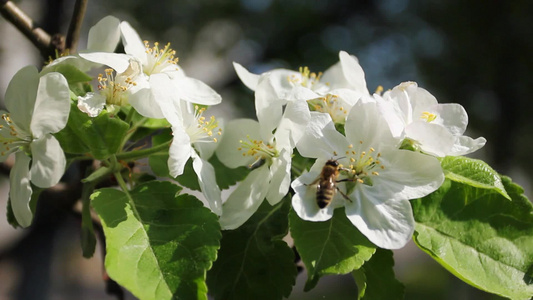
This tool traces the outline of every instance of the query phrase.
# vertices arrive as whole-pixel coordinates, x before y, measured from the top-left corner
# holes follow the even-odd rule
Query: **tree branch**
[[[41,28],[36,27],[32,19],[16,6],[13,2],[2,0],[0,3],[0,13],[4,18],[10,22],[34,44],[40,51],[43,57],[46,58],[55,50],[52,44],[52,37]]]
[[[66,40],[66,49],[69,49],[69,52],[72,53],[76,52],[77,46],[79,40],[80,32],[82,24],[86,11],[88,0],[77,0],[75,5],[74,10],[69,27]]]

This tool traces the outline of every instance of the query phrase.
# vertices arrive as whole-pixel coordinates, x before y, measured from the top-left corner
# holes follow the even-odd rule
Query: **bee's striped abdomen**
[[[323,186],[319,185],[317,188],[316,197],[316,199],[318,207],[322,209],[323,208],[330,204],[335,194],[335,187],[333,183],[329,182]]]

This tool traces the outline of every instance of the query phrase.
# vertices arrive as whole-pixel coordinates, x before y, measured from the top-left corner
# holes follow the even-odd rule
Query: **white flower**
[[[66,160],[59,143],[51,133],[56,133],[66,126],[70,110],[69,88],[66,80],[61,74],[53,72],[40,77],[36,68],[32,66],[28,66],[17,72],[8,86],[5,97],[5,105],[9,112],[2,111],[0,122],[0,160],[4,161],[10,153],[15,153],[15,164],[10,174],[10,196],[13,212],[17,221],[21,226],[26,227],[30,225],[33,217],[29,204],[32,192],[30,182],[41,188],[48,188],[58,183],[64,172]]]
[[[181,114],[171,109],[164,110],[166,119],[172,124],[173,140],[169,150],[169,158],[168,163],[170,175],[176,177],[182,174],[186,163],[191,157],[193,160],[193,168],[198,177],[198,182],[203,193],[212,211],[218,215],[222,215],[222,202],[220,190],[216,182],[215,171],[213,167],[207,160],[214,152],[218,138],[222,131],[218,124],[218,122],[213,116],[208,120],[202,115],[206,108],[200,108],[196,106],[192,110],[192,104],[184,101],[181,104]]]
[[[350,109],[358,99],[369,96],[363,71],[356,58],[341,50],[339,54],[339,62],[332,66],[323,73],[313,73],[306,67],[300,68],[299,72],[283,69],[276,69],[259,75],[250,73],[241,65],[234,63],[237,74],[246,86],[256,92],[256,105],[257,117],[262,124],[268,125],[268,119],[271,125],[267,127],[266,131],[274,129],[272,124],[277,124],[281,118],[282,106],[289,101],[308,101],[311,108],[317,111],[330,114],[335,122],[343,124],[346,116]],[[258,86],[266,86],[262,93],[258,93]]]
[[[223,139],[216,152],[219,160],[232,169],[241,166],[247,166],[253,169],[243,181],[239,183],[235,190],[229,196],[222,209],[222,215],[219,221],[223,229],[234,229],[238,227],[251,217],[261,204],[265,196],[271,205],[278,203],[288,191],[290,183],[290,173],[292,148],[282,148],[277,145],[275,135],[265,140],[261,139],[260,125],[257,121],[249,119],[239,119],[230,121],[226,126]]]
[[[453,103],[445,104],[439,104],[434,96],[424,89],[418,87],[415,82],[404,82],[389,91],[385,92],[382,98],[375,94],[380,103],[380,107],[388,122],[394,136],[409,139],[415,147],[426,153],[440,157],[451,155],[456,156],[471,153],[479,149],[485,145],[486,139],[482,137],[474,139],[463,135],[468,123],[468,117],[466,112],[460,104]]]
[[[84,53],[79,55],[87,60],[107,65],[121,73],[130,63],[131,57],[138,61],[141,67],[141,74],[135,78],[130,78],[138,84],[146,87],[146,92],[128,98],[130,103],[142,116],[154,118],[164,118],[161,102],[170,102],[179,107],[179,101],[183,100],[202,105],[214,105],[221,102],[221,97],[213,90],[203,82],[186,76],[184,72],[178,67],[175,52],[168,44],[161,48],[157,42],[151,47],[148,42],[142,42],[138,34],[125,20],[120,25],[122,39],[127,56],[119,54],[99,52],[95,53]],[[159,97],[155,97],[155,89],[159,89]]]
[[[90,92],[83,96],[78,96],[78,108],[92,117],[96,117],[103,109],[106,105],[109,111],[113,111],[115,106],[124,106],[129,105],[130,99],[137,99],[146,96],[146,85],[138,84],[134,79],[140,75],[140,63],[135,59],[130,57],[129,64],[125,70],[120,73],[116,73],[113,69],[105,69],[105,75],[99,74],[97,78],[98,82],[98,92]]]
[[[411,151],[398,149],[399,140],[393,137],[375,102],[358,101],[352,109],[347,119],[345,127],[346,136],[337,132],[329,116],[318,114],[312,118],[316,121],[315,126],[310,126],[296,147],[302,156],[318,158],[309,172],[300,176],[291,184],[296,193],[292,200],[294,210],[303,219],[311,221],[324,221],[332,218],[334,208],[344,206],[347,217],[367,238],[379,247],[390,249],[400,248],[406,244],[414,230],[414,220],[409,200],[425,196],[434,191],[443,183],[444,176],[438,160],[434,157]],[[329,206],[319,209],[316,199],[317,191],[316,180],[325,164],[329,159],[335,159],[342,165],[336,180],[337,189]]]

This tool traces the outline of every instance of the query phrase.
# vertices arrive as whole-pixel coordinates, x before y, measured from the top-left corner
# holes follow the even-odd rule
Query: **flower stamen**
[[[162,72],[165,69],[170,66],[177,66],[179,58],[175,57],[176,51],[170,48],[170,43],[167,43],[161,50],[159,47],[159,42],[154,42],[154,47],[150,47],[149,41],[144,41],[145,49],[147,56],[147,65],[144,66],[144,72],[149,75]]]
[[[311,110],[329,114],[334,122],[338,124],[344,124],[348,111],[344,107],[342,101],[339,101],[339,97],[337,95],[327,94],[326,96],[314,99],[309,100],[307,101]]]
[[[126,91],[137,84],[132,78],[118,74],[112,69],[108,68],[110,69],[105,69],[105,78],[103,74],[99,74],[97,78],[99,83],[98,88],[103,96],[105,96],[106,100],[106,104],[110,105],[114,105],[123,106],[128,104],[128,97]]]
[[[437,118],[437,115],[429,112],[422,112],[421,116],[419,117],[423,120],[424,120],[429,123],[433,121]]]
[[[199,108],[199,106],[195,106],[194,121],[185,129],[190,138],[192,143],[201,142],[218,142],[217,138],[213,136],[215,131],[217,135],[222,135],[222,129],[218,127],[218,122],[214,116],[211,116],[206,122],[206,118],[203,115],[206,109],[205,107]]]

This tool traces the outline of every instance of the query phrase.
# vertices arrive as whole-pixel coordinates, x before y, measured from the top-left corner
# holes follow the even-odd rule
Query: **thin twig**
[[[75,5],[74,10],[69,28],[67,35],[66,44],[66,49],[69,49],[69,52],[72,53],[76,52],[77,45],[79,40],[80,32],[82,24],[85,14],[88,2],[88,0],[77,0]]]
[[[2,0],[0,7],[0,13],[4,18],[10,22],[32,42],[40,51],[42,55],[46,58],[53,51],[51,48],[51,43],[52,39],[50,35],[41,28],[36,27],[32,19],[21,10],[11,1],[6,1]]]

